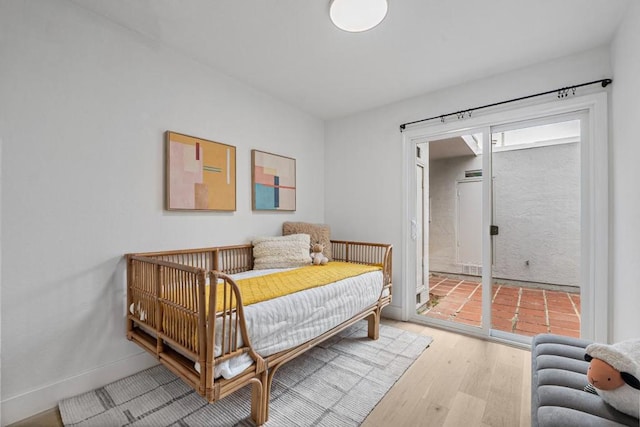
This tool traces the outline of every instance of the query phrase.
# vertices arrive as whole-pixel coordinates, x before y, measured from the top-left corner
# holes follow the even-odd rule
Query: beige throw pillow
[[[310,251],[310,236],[306,234],[293,234],[293,235],[270,237],[261,237],[253,240],[254,270],[263,269],[298,267],[311,264]]]
[[[330,239],[330,227],[325,224],[316,224],[304,222],[283,222],[283,235],[300,234],[306,234],[310,235],[310,240],[311,244],[320,243],[324,246],[323,254],[330,260],[332,260],[332,251]]]

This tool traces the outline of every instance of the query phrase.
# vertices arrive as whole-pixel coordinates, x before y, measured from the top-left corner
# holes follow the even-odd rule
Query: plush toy
[[[141,309],[141,305],[139,301],[138,300],[137,307],[134,302],[130,305],[129,310],[132,315],[136,315],[140,320],[145,321],[147,317],[146,315],[146,311],[143,309]]]
[[[633,339],[610,345],[594,343],[586,347],[585,359],[590,363],[587,374],[587,379],[604,401],[623,413],[639,418],[640,406],[640,339]]]
[[[311,253],[310,255],[312,260],[312,264],[317,265],[323,265],[327,264],[328,260],[328,259],[323,253],[324,246],[320,243],[316,243],[311,246]]]

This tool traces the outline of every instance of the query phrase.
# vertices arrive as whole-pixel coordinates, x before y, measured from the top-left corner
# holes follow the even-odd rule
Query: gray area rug
[[[283,366],[275,374],[272,387],[268,427],[301,426],[358,426],[405,371],[430,344],[431,338],[382,324],[378,341],[367,339],[367,323],[363,320]],[[65,426],[170,426],[174,427],[199,426],[253,426],[250,416],[250,387],[245,387],[215,403],[210,404],[171,372],[159,365],[87,393],[60,402],[59,409]]]

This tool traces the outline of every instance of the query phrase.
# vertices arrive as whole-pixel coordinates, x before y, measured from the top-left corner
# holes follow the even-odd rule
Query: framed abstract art
[[[252,209],[259,211],[265,210],[296,211],[296,161],[292,158],[256,150],[252,150]]]
[[[168,131],[165,133],[166,145],[166,209],[173,210],[222,211],[236,211],[236,147],[174,132]]]

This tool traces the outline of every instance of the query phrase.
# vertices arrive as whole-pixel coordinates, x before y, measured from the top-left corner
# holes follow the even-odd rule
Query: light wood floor
[[[389,391],[369,415],[361,427],[448,426],[488,426],[497,427],[530,426],[530,356],[530,351],[516,348],[447,331],[409,323],[384,320],[386,324],[433,337],[434,341]]]
[[[384,319],[383,323],[433,337],[434,341],[389,391],[369,415],[361,427],[448,426],[488,426],[497,427],[530,426],[530,355],[529,351],[416,324],[400,322]],[[62,427],[62,423],[57,407],[14,424],[8,427]]]

